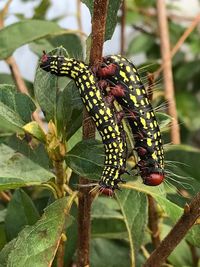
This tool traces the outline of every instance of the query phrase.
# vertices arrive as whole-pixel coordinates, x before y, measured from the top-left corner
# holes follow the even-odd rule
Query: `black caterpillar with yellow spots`
[[[165,174],[164,173],[164,161],[163,148],[160,130],[151,104],[148,98],[145,88],[133,63],[120,55],[107,56],[103,58],[103,62],[100,67],[96,70],[96,75],[101,79],[103,79],[104,89],[106,86],[104,79],[108,82],[109,88],[108,94],[114,96],[117,101],[122,107],[128,119],[128,121],[131,127],[135,142],[135,149],[140,159],[137,164],[139,168],[141,177],[142,177],[144,184],[153,186],[158,185],[163,182]]]
[[[111,109],[104,99],[102,92],[98,87],[96,82],[96,78],[91,71],[89,67],[85,64],[72,58],[68,58],[63,56],[51,55],[44,53],[40,62],[40,68],[57,76],[66,76],[74,80],[79,90],[83,102],[88,112],[94,121],[103,141],[105,150],[105,164],[101,179],[99,183],[101,191],[111,195],[115,189],[118,189],[118,183],[123,181],[120,177],[126,170],[126,150],[125,133],[122,126],[118,124],[117,120],[111,110]]]

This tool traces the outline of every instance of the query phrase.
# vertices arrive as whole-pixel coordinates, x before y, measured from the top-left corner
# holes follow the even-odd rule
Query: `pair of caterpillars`
[[[122,107],[123,111],[127,116],[135,141],[135,149],[140,159],[137,164],[139,171],[144,183],[148,185],[158,185],[164,180],[164,166],[162,140],[159,127],[153,110],[146,93],[145,89],[133,64],[125,58],[121,56],[110,56],[103,58],[103,62],[92,70],[88,65],[73,58],[69,58],[55,55],[49,56],[45,52],[41,59],[40,66],[42,69],[58,76],[66,76],[74,80],[79,90],[80,95],[85,106],[88,112],[94,121],[103,141],[105,152],[105,162],[103,172],[99,184],[102,191],[111,193],[118,188],[118,183],[122,182],[121,175],[126,172],[126,165],[127,149],[125,135],[119,114],[116,113],[111,103],[114,98]],[[107,94],[105,88],[111,88]]]

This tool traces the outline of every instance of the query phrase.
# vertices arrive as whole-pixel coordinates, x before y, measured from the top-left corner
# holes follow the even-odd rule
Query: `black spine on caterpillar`
[[[74,80],[79,90],[83,102],[88,112],[94,121],[103,141],[105,152],[105,156],[104,169],[99,183],[102,193],[104,189],[106,193],[108,190],[110,195],[112,195],[113,190],[118,189],[118,183],[122,181],[120,177],[125,171],[126,165],[126,143],[124,138],[125,134],[122,126],[119,126],[109,106],[105,101],[101,90],[97,87],[96,78],[87,65],[74,59],[55,55],[51,56],[45,53],[40,60],[40,67],[44,70],[58,76],[66,76]]]
[[[103,63],[96,72],[96,75],[100,78],[106,79],[110,86],[110,94],[114,96],[123,109],[128,118],[128,121],[131,127],[135,142],[135,148],[140,159],[138,165],[144,184],[154,186],[158,185],[163,182],[165,174],[164,173],[164,155],[161,135],[158,123],[156,119],[154,111],[150,102],[149,101],[145,88],[133,63],[118,54],[117,56],[108,56],[103,58]]]

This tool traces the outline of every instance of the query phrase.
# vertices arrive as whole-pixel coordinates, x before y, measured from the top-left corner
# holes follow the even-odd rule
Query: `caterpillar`
[[[69,58],[62,56],[52,55],[46,54],[44,51],[44,55],[41,57],[40,64],[40,68],[57,76],[66,76],[74,80],[78,88],[82,100],[89,114],[92,118],[101,136],[104,145],[105,155],[104,167],[99,184],[101,192],[105,192],[107,194],[112,195],[115,189],[118,189],[118,183],[123,181],[120,176],[126,172],[126,155],[127,151],[125,139],[125,133],[122,125],[119,124],[113,114],[109,105],[105,100],[102,92],[97,85],[96,78],[90,69],[88,65],[73,58]]]
[[[148,98],[146,90],[134,65],[127,59],[119,55],[115,55],[113,56],[108,56],[103,58],[103,62],[95,71],[96,76],[101,79],[106,79],[110,87],[109,91],[109,95],[113,95],[117,101],[122,107],[126,115],[134,136],[135,144],[135,149],[140,160],[138,161],[137,165],[144,184],[154,186],[161,184],[163,181],[165,176],[164,169],[164,155],[161,135],[158,123],[156,119],[154,111]],[[103,80],[103,89],[107,86]]]

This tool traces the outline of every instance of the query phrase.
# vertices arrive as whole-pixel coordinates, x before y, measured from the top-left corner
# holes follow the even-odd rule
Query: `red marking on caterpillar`
[[[136,150],[138,154],[138,156],[141,156],[139,157],[146,155],[147,154],[147,150],[145,148],[141,147],[137,147]]]
[[[125,96],[124,87],[123,86],[119,84],[120,85],[116,85],[112,87],[110,87],[110,91],[113,96],[117,97],[121,97]]]
[[[110,64],[106,66],[103,66],[99,68],[98,69],[96,73],[99,77],[106,77],[115,75],[117,73],[118,67],[116,64]]]
[[[105,80],[99,80],[97,83],[99,88],[102,90],[104,90],[108,87],[109,83]]]

